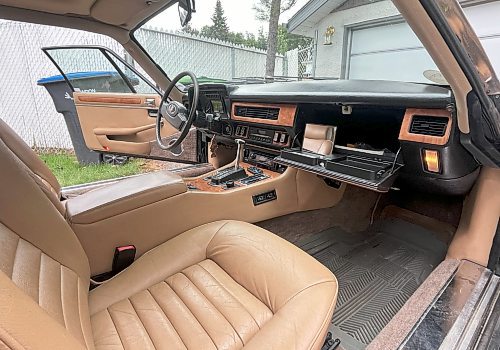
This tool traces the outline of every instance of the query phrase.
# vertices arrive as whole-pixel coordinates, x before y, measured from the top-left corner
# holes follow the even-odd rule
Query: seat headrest
[[[310,139],[321,140],[329,140],[334,141],[335,133],[335,126],[328,125],[310,124],[306,124],[304,138]]]

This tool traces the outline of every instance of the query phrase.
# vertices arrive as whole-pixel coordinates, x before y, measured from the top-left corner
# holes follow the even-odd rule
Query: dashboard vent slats
[[[235,108],[235,115],[237,116],[251,118],[255,118],[271,120],[276,120],[278,119],[280,108],[267,107],[245,106],[241,106],[237,105]]]
[[[413,134],[427,135],[432,136],[441,137],[445,135],[449,119],[445,117],[432,116],[428,116],[414,115],[412,119],[409,132]]]

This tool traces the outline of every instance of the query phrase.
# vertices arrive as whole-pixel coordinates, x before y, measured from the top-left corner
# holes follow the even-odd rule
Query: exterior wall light
[[[332,36],[333,36],[335,32],[335,28],[331,25],[327,27],[324,36],[324,45],[332,45]]]

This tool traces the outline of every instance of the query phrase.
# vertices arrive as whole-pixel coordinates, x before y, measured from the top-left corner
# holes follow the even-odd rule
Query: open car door
[[[65,96],[73,99],[75,104],[85,143],[88,148],[97,152],[165,160],[174,162],[197,163],[197,136],[196,129],[192,128],[184,142],[170,151],[163,150],[157,145],[155,125],[162,93],[148,79],[115,53],[103,47],[95,46],[66,46],[64,47],[48,47],[43,50],[59,70],[73,92],[73,96]],[[161,134],[164,145],[173,142],[178,136],[178,131],[165,122],[161,128]]]

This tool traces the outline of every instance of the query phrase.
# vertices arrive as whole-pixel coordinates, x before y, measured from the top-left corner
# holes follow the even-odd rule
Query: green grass
[[[78,162],[75,155],[66,153],[40,153],[39,156],[44,161],[54,174],[62,186],[68,186],[121,177],[142,173],[141,161],[134,159],[129,160],[126,164],[121,166],[106,164],[99,164],[82,166]]]

